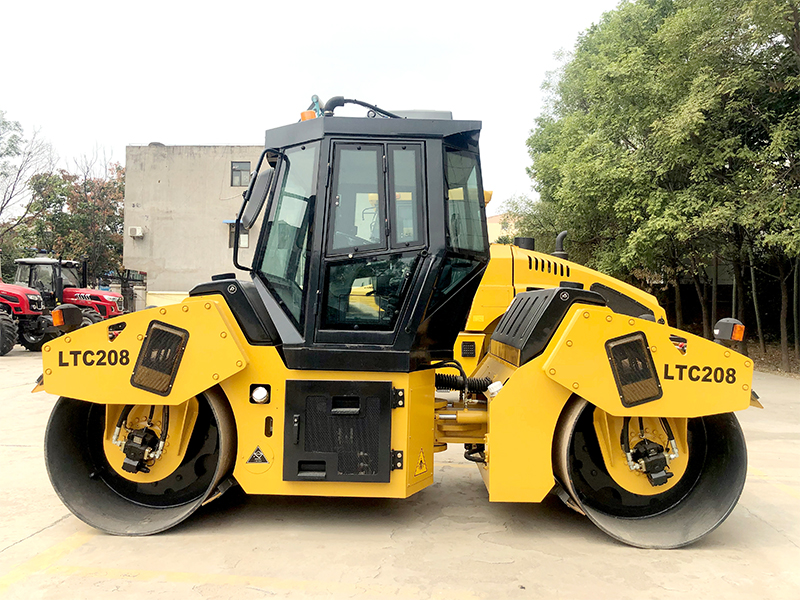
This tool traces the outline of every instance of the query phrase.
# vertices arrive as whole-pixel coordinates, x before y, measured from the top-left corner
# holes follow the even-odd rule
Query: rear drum
[[[184,457],[179,466],[159,479],[142,482],[133,481],[110,465],[103,447],[106,406],[63,397],[56,403],[48,423],[45,440],[45,457],[48,473],[55,490],[66,506],[79,518],[88,524],[111,534],[124,535],[145,535],[160,532],[181,522],[191,514],[209,497],[232,468],[235,456],[236,438],[233,416],[224,396],[216,387],[197,397],[198,407],[197,418],[191,430]]]
[[[675,548],[694,542],[715,529],[732,511],[743,489],[747,465],[745,441],[736,417],[729,413],[689,419],[687,426],[688,463],[677,480],[660,492],[654,487],[654,493],[645,495],[631,492],[616,482],[605,465],[593,417],[597,408],[580,398],[573,398],[565,408],[559,421],[554,447],[554,466],[558,479],[581,510],[602,530],[618,540],[641,548]],[[618,440],[610,440],[619,451],[614,460],[626,461]]]

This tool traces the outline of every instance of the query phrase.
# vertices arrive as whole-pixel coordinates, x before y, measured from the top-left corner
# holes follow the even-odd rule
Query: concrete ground
[[[639,550],[617,543],[553,497],[538,505],[490,504],[476,467],[464,461],[457,447],[437,456],[434,485],[408,500],[373,500],[246,497],[240,493],[226,495],[171,531],[145,538],[123,538],[100,534],[71,515],[51,489],[43,461],[43,435],[54,396],[29,393],[41,369],[39,357],[18,347],[0,360],[0,407],[5,420],[0,436],[2,484],[0,515],[0,598],[80,598],[258,599],[276,597],[303,598],[615,598],[800,598],[800,380],[758,373],[754,384],[766,410],[750,409],[739,414],[748,442],[750,464],[747,484],[737,508],[721,527],[691,547],[668,551]]]

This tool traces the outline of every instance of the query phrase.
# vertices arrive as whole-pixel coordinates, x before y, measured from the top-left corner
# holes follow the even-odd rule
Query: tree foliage
[[[800,14],[797,0],[626,0],[581,36],[571,56],[544,85],[550,96],[547,110],[537,119],[528,143],[532,164],[529,171],[540,197],[538,203],[517,199],[510,205],[512,217],[529,233],[549,238],[562,229],[570,230],[571,250],[576,257],[607,272],[648,281],[694,279],[699,296],[707,281],[706,268],[716,258],[733,263],[739,289],[743,293],[743,268],[750,256],[785,284],[791,270],[791,260],[800,254]]]
[[[107,176],[94,176],[90,165],[86,166],[79,175],[62,170],[37,174],[29,181],[33,197],[33,208],[38,216],[27,221],[21,234],[28,246],[45,249],[66,259],[80,259],[87,256],[90,277],[97,277],[102,274],[120,270],[122,266],[124,182],[125,170],[118,163],[109,166]]]
[[[31,213],[31,204],[32,198],[27,187],[30,177],[38,172],[52,168],[54,161],[53,150],[35,131],[27,140],[19,122],[7,120],[4,112],[0,110],[0,247],[4,246],[4,238],[24,221]]]

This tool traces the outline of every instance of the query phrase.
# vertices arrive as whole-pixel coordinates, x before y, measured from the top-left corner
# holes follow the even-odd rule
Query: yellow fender
[[[50,394],[104,404],[162,405],[178,405],[243,370],[247,364],[247,357],[234,331],[237,325],[231,322],[216,300],[206,297],[186,298],[182,303],[128,314],[68,333],[47,343],[43,348],[44,388]],[[135,387],[131,380],[152,322],[159,322],[185,331],[188,335],[183,353],[171,386],[164,395]]]
[[[519,367],[493,353],[487,355],[476,370],[475,377],[488,377],[505,385],[488,405],[487,464],[481,467],[481,473],[488,489],[491,501],[540,502],[553,487],[552,449],[559,420],[570,398],[581,398],[616,417],[665,417],[679,419],[725,413],[747,408],[750,404],[753,365],[750,359],[718,344],[654,322],[618,314],[605,307],[575,305],[569,312],[554,335],[545,352]],[[623,406],[607,355],[606,342],[636,332],[644,332],[663,393],[659,399],[629,407]],[[685,355],[670,341],[670,334],[687,339]],[[675,434],[682,449],[685,427],[684,423],[675,426]],[[615,430],[606,438],[618,441],[620,432]],[[702,380],[710,372],[711,382]]]
[[[548,377],[611,415],[620,416],[695,417],[731,412],[747,408],[750,404],[753,369],[752,360],[732,350],[700,337],[650,321],[617,314],[604,307],[581,306],[573,309],[550,344],[553,350],[542,367]],[[633,406],[625,406],[611,367],[607,349],[608,341],[641,332],[652,357],[661,393],[660,398]],[[687,339],[685,350],[680,349],[670,340],[670,334]]]

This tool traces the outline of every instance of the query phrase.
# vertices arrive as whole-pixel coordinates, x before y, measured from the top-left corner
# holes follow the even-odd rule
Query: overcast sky
[[[531,194],[531,183],[524,170],[529,164],[525,141],[544,103],[540,86],[547,72],[557,68],[556,52],[572,49],[579,34],[616,6],[618,0],[563,0],[556,2],[490,0],[450,2],[407,0],[400,2],[246,1],[219,3],[132,0],[7,2],[3,2],[0,41],[0,107],[8,119],[20,121],[28,134],[35,129],[54,146],[64,166],[85,155],[125,162],[125,146],[156,141],[169,145],[263,144],[263,130],[296,121],[315,93],[323,100],[335,95],[362,100],[385,108],[451,110],[455,118],[482,120],[481,145],[485,187],[496,192],[489,213],[498,214],[502,201],[514,195]]]

